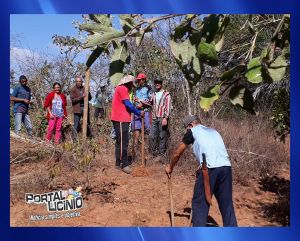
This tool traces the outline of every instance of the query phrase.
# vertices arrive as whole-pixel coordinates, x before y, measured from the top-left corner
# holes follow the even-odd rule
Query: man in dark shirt
[[[27,86],[28,82],[28,81],[26,77],[27,76],[21,75],[19,79],[20,85],[19,85],[14,88],[12,93],[10,97],[10,100],[14,102],[14,106],[15,126],[15,132],[18,136],[21,128],[21,123],[23,122],[29,136],[32,136],[32,126],[30,118],[28,114],[29,105],[31,102],[31,89]]]
[[[85,89],[84,87],[82,78],[78,76],[78,77],[75,78],[76,83],[74,87],[71,89],[70,94],[72,105],[74,117],[74,128],[78,133],[81,129],[80,123],[82,116],[83,118],[84,106]],[[88,137],[92,137],[92,133],[90,127],[90,118],[89,109],[88,112],[88,118],[87,135]],[[90,92],[89,94],[89,102],[92,98]]]

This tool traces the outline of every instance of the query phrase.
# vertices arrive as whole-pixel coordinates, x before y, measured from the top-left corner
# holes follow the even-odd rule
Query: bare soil
[[[113,148],[105,150],[95,159],[89,172],[79,171],[72,167],[64,160],[52,159],[29,161],[11,165],[10,172],[11,183],[10,222],[11,226],[101,226],[105,227],[116,226],[133,226],[170,227],[170,201],[167,177],[164,172],[164,166],[160,158],[147,157],[147,166],[142,168],[140,159],[133,163],[133,173],[129,175],[114,167],[114,161]],[[239,226],[255,227],[270,226],[287,226],[289,222],[285,213],[281,212],[283,205],[289,205],[289,170],[279,170],[278,174],[268,178],[260,178],[251,180],[247,186],[233,184],[235,210]],[[26,192],[38,193],[75,188],[82,185],[82,191],[84,207],[78,210],[80,217],[56,219],[52,220],[34,221],[30,220],[31,215],[48,215],[45,205],[29,204],[25,203],[24,196]],[[172,184],[175,219],[175,226],[189,227],[190,223],[191,202],[195,178],[194,173],[182,174],[176,166],[172,178]],[[208,226],[222,226],[222,221],[215,198],[209,213]],[[24,143],[12,142],[11,147],[11,152],[22,151],[24,147]]]

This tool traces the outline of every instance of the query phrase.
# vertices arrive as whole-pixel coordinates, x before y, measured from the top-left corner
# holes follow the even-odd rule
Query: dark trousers
[[[116,166],[120,166],[123,168],[130,165],[127,154],[128,145],[129,141],[129,124],[131,123],[123,122],[112,121],[116,136],[115,146],[115,150]]]
[[[231,167],[224,166],[226,167],[210,168],[209,170],[209,174],[211,193],[215,196],[218,203],[219,209],[221,213],[224,227],[232,227],[237,226],[237,223],[234,210],[232,198],[232,174]],[[203,178],[202,171],[200,170],[194,186],[194,193],[192,201],[192,211],[193,215],[192,218],[193,226],[206,226],[206,224],[210,206],[206,201],[205,196]]]
[[[75,113],[74,114],[74,128],[77,132],[77,133],[81,130],[81,126],[80,123],[81,119],[83,116],[83,114]],[[90,137],[92,136],[92,134],[90,126],[90,116],[88,112],[87,127],[87,136]]]
[[[162,126],[162,118],[157,118],[152,121],[152,124],[150,132],[150,142],[149,144],[150,150],[152,153],[153,154],[163,154],[166,152],[167,146],[167,141],[169,133],[168,130],[168,125],[164,126]]]

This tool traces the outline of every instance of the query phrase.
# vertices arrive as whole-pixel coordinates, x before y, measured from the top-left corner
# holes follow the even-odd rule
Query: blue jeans
[[[158,118],[153,120],[152,121],[152,126],[150,132],[150,139],[149,146],[150,152],[154,155],[159,154],[163,154],[166,152],[167,148],[167,144],[169,133],[168,129],[168,125],[164,126],[162,126],[162,118]]]
[[[77,132],[77,133],[81,131],[81,128],[80,123],[81,119],[83,116],[83,114],[75,113],[74,114],[74,128]],[[88,112],[87,127],[87,135],[88,137],[92,137],[92,134],[90,126],[90,117]]]
[[[23,122],[27,131],[28,135],[31,136],[33,135],[32,130],[32,124],[29,115],[25,113],[15,113],[15,132],[18,136],[21,129],[21,123]]]
[[[232,227],[237,226],[237,223],[234,210],[232,198],[232,172],[230,166],[225,166],[223,167],[213,168],[209,168],[210,189],[212,194],[215,195],[222,217],[224,227]],[[194,188],[194,193],[192,201],[192,210],[193,214],[192,218],[193,226],[199,226],[203,227],[206,226],[207,219],[210,207],[205,198],[204,186],[203,179],[202,171],[200,169]]]

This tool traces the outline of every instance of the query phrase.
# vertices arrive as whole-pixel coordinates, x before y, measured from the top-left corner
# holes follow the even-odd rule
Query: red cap
[[[140,73],[140,75],[139,73],[136,79],[146,79],[146,75],[144,73]]]

